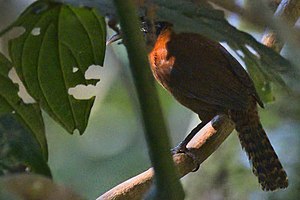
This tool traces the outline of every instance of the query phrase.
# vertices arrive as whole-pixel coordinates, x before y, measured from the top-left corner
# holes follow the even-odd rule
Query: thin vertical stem
[[[131,0],[114,0],[117,12],[119,16],[124,41],[127,51],[131,69],[136,87],[145,129],[146,138],[150,152],[150,156],[155,173],[155,178],[156,188],[154,198],[157,199],[168,199],[177,200],[184,198],[184,193],[177,174],[174,165],[170,152],[170,142],[167,134],[167,130],[161,110],[157,93],[155,86],[153,77],[151,73],[147,57],[146,48],[140,28],[139,24],[140,24],[136,8]]]

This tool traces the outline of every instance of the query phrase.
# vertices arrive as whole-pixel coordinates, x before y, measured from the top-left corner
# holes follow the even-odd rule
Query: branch
[[[275,16],[284,19],[290,27],[294,26],[300,15],[300,1],[296,0],[282,0],[275,13]],[[267,30],[264,35],[262,41],[262,43],[278,52],[280,52],[284,44],[282,41],[280,41],[275,31],[271,30]]]
[[[257,11],[253,10],[246,9],[236,4],[235,1],[231,0],[225,0],[227,1],[221,0],[207,0],[207,1],[212,3],[215,4],[215,5],[227,10],[240,16],[240,17],[253,25],[260,27],[263,27],[267,25],[268,23],[268,21],[260,16],[258,18],[258,14]],[[195,0],[199,2],[204,1],[202,0]]]
[[[246,9],[238,5],[232,0],[206,0],[214,4],[238,15],[243,19],[252,24],[256,26],[264,27],[267,26],[277,31],[278,35],[288,41],[292,44],[298,41],[296,37],[299,33],[291,28],[296,22],[299,17],[300,13],[300,0],[282,0],[277,9],[275,13],[275,19],[272,15],[271,9],[267,9],[268,7],[266,3],[261,3],[257,2],[252,4],[251,3],[252,7]],[[270,46],[277,51],[282,49],[283,43],[278,41],[278,36],[274,36],[272,33],[268,38],[264,39],[266,45],[270,47]],[[204,0],[193,0],[200,2]],[[276,2],[273,2],[275,6],[276,6]],[[284,32],[281,30],[285,30]]]
[[[196,163],[200,163],[200,164],[208,158],[224,141],[230,134],[234,128],[234,124],[226,115],[221,115],[214,118],[200,130],[188,144],[187,146],[191,153],[192,153],[195,160],[183,153],[179,153],[172,156],[177,170],[180,177],[182,177],[191,172],[196,168]],[[146,171],[124,182],[113,188],[104,194],[97,198],[97,200],[135,200],[142,199],[144,195],[149,189],[153,181],[153,177],[154,173],[152,167]]]

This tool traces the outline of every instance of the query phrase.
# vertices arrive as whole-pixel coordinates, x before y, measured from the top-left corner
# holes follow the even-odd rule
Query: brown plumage
[[[198,34],[190,33],[175,34],[169,24],[161,23],[157,39],[152,50],[149,54],[149,60],[153,74],[160,84],[167,90],[182,104],[198,114],[203,124],[208,123],[216,114],[228,114],[236,124],[236,128],[242,147],[245,149],[252,164],[254,174],[258,177],[259,182],[264,190],[274,190],[280,188],[286,188],[288,184],[287,176],[266,134],[261,125],[257,111],[257,102],[262,108],[263,105],[255,89],[253,82],[241,65],[218,43],[208,39]],[[191,136],[182,144],[186,145]],[[197,128],[198,131],[202,125]]]

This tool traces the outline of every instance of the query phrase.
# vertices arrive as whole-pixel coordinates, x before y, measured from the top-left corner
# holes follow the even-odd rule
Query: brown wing
[[[198,99],[207,103],[228,109],[234,109],[238,110],[242,109],[246,109],[253,95],[258,101],[261,104],[252,82],[247,73],[237,61],[222,47],[217,43],[211,41],[197,34],[185,33],[175,35],[175,33],[167,44],[168,54],[168,58],[175,58],[173,66],[170,71],[170,88],[172,88],[175,97],[177,92],[186,97],[194,99]]]
[[[221,45],[218,43],[216,43],[214,42],[216,46],[218,46],[225,59],[228,61],[228,65],[226,65],[228,68],[230,70],[235,74],[242,84],[246,86],[248,89],[250,93],[256,100],[261,107],[264,108],[263,102],[261,100],[256,90],[253,82],[249,75],[236,59]]]

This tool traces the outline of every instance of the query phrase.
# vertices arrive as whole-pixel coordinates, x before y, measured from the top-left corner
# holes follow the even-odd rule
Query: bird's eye
[[[162,21],[158,21],[160,22],[156,22],[155,25],[156,35],[159,35],[161,32],[162,31],[166,28],[171,25],[170,23]]]
[[[146,22],[145,20],[141,22],[141,29],[140,30],[144,33],[148,33],[149,27],[149,23],[148,25],[147,20]]]
[[[148,33],[148,30],[146,28],[142,27],[141,30],[143,33]]]

